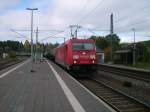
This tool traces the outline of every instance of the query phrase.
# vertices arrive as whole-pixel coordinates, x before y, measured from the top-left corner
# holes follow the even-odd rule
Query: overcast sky
[[[0,40],[15,40],[24,41],[26,38],[15,38],[20,36],[16,33],[9,30],[13,29],[23,35],[30,37],[30,33],[28,30],[30,30],[30,11],[27,11],[26,8],[38,8],[38,11],[34,11],[34,31],[38,26],[40,30],[60,30],[65,31],[60,34],[56,35],[56,37],[63,37],[70,38],[70,34],[69,25],[74,24],[80,24],[83,28],[79,30],[79,35],[81,38],[85,38],[95,33],[95,35],[105,35],[109,34],[109,31],[95,31],[98,30],[110,30],[110,14],[113,13],[114,15],[114,32],[118,34],[121,38],[121,42],[133,42],[133,33],[132,28],[135,28],[136,32],[136,41],[150,40],[150,26],[150,0],[5,0],[1,0],[0,7]],[[39,34],[39,42],[44,38],[48,37],[53,34],[58,33],[54,31],[40,31]],[[43,42],[61,42],[64,40],[61,38],[54,39],[50,38]],[[91,34],[87,29],[94,29]],[[20,30],[26,30],[28,31],[18,31]],[[35,33],[34,35],[34,41],[35,39]]]

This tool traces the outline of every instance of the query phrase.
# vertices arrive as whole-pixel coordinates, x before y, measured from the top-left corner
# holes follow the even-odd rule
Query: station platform
[[[31,68],[31,61],[29,58],[29,60],[0,71],[0,112],[115,112],[115,110],[114,110],[93,94],[83,86],[80,84],[78,82],[62,69],[55,64],[45,59],[46,60],[42,62],[37,64],[33,64],[33,68],[36,72],[30,72]]]
[[[146,69],[139,68],[131,67],[123,65],[113,64],[99,64],[102,65],[110,67],[119,68],[124,69],[137,71],[141,72],[145,72],[150,73],[150,70]]]

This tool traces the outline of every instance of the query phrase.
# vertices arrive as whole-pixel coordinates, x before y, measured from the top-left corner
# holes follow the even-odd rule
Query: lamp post
[[[132,30],[134,34],[134,38],[133,51],[133,66],[135,66],[135,54],[136,56],[135,51],[135,28],[132,29]]]
[[[26,9],[31,11],[31,60],[32,58],[31,67],[31,72],[35,71],[33,69],[33,12],[34,10],[38,10],[38,8],[28,8]]]
[[[113,12],[110,17],[110,28],[111,42],[110,43],[111,47],[110,58],[111,62],[113,62],[113,37],[114,31],[113,18]]]

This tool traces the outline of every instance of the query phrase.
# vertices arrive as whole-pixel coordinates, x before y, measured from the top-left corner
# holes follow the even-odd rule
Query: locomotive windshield
[[[94,45],[95,47],[94,43],[73,43],[73,50],[94,50]]]

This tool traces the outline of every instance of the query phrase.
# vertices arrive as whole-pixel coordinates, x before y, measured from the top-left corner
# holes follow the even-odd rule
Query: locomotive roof
[[[55,48],[58,48],[65,44],[67,44],[71,42],[73,43],[74,42],[96,42],[94,40],[90,39],[81,39],[73,38],[66,41],[66,42],[61,44],[57,47]]]
[[[75,42],[96,42],[94,40],[90,39],[80,39],[72,38],[74,39],[70,39],[64,43]]]

